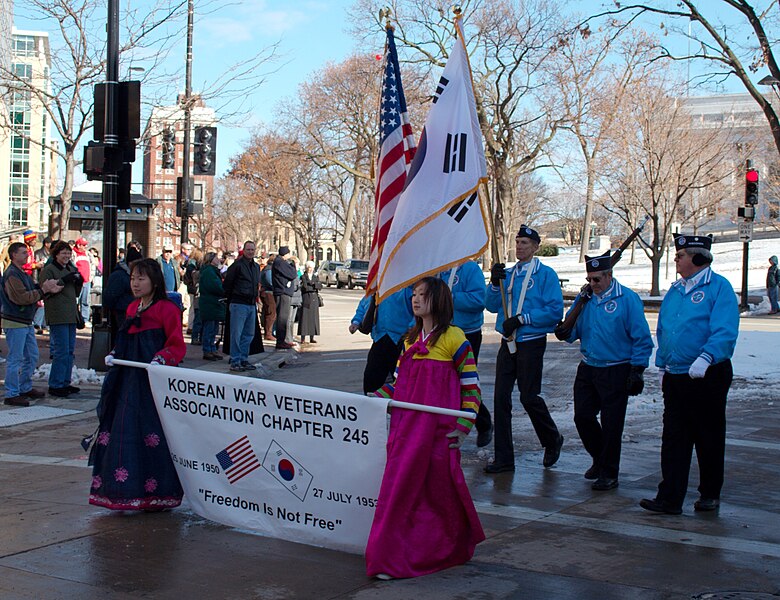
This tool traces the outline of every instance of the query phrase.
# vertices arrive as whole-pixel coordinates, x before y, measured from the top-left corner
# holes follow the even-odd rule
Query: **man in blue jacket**
[[[659,369],[664,400],[663,430],[661,454],[662,479],[655,499],[641,499],[640,506],[652,512],[677,515],[681,513],[687,489],[692,452],[695,447],[700,471],[699,498],[693,505],[696,511],[711,511],[719,508],[721,488],[723,484],[726,422],[725,413],[727,396],[733,376],[731,360],[738,336],[739,312],[736,296],[730,283],[711,269],[711,236],[675,235],[675,265],[680,278],[671,286],[662,303],[657,326],[657,340],[656,365]]]
[[[363,379],[363,390],[365,394],[379,390],[394,372],[401,348],[400,343],[401,339],[415,321],[411,306],[412,289],[408,286],[390,295],[376,307],[375,319],[370,333],[373,342],[368,354]],[[370,304],[371,296],[366,296],[360,302],[349,326],[350,333],[354,334],[362,323]]]
[[[618,480],[622,438],[628,397],[640,394],[644,388],[643,372],[648,366],[653,344],[642,301],[636,293],[620,284],[613,276],[609,251],[600,257],[586,257],[587,280],[589,285],[578,297],[569,312],[580,302],[586,303],[570,332],[556,332],[556,336],[571,343],[578,339],[583,359],[578,368],[573,388],[574,404],[574,420],[583,445],[592,458],[594,464],[585,472],[585,479],[594,480],[592,490],[605,491],[618,487]]]
[[[463,330],[472,348],[475,360],[477,364],[482,341],[482,327],[484,323],[484,318],[486,287],[483,272],[476,262],[471,261],[465,263],[439,273],[438,277],[446,283],[451,290],[454,310],[452,324]],[[478,433],[476,443],[478,447],[483,447],[488,445],[492,439],[493,431],[490,412],[483,401],[480,406],[475,425]]]
[[[485,472],[491,474],[515,470],[512,433],[512,411],[511,398],[515,381],[520,393],[520,401],[530,418],[540,442],[545,449],[543,464],[546,469],[553,466],[559,458],[563,440],[540,393],[547,334],[553,332],[561,318],[563,310],[563,299],[558,276],[553,269],[543,264],[534,256],[540,245],[540,237],[537,231],[522,225],[515,239],[517,263],[506,270],[504,263],[496,263],[491,270],[491,283],[486,292],[486,309],[497,314],[496,329],[503,336],[497,357],[494,400],[495,459],[485,467]],[[503,299],[500,285],[505,280]]]

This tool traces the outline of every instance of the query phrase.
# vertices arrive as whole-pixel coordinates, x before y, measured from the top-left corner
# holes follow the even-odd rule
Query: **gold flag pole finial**
[[[451,10],[456,17],[456,18],[461,16],[462,14],[462,7],[459,5],[453,5]]]

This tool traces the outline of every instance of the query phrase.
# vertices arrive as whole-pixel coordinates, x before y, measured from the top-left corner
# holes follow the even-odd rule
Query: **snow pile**
[[[102,385],[104,377],[104,375],[100,375],[93,369],[85,369],[74,366],[71,375],[71,385],[92,384]],[[36,381],[48,380],[51,369],[51,363],[46,363],[38,366],[31,378]]]

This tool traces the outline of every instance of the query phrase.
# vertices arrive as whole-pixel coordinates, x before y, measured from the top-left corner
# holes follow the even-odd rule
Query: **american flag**
[[[216,458],[222,468],[230,483],[233,484],[242,478],[261,466],[252,448],[247,436],[244,436],[228,446],[217,454]]]
[[[372,241],[366,291],[366,296],[376,292],[378,270],[385,241],[391,225],[398,199],[404,187],[409,167],[415,152],[415,144],[402,86],[400,72],[392,27],[388,26],[380,109],[380,149],[377,164],[377,172],[375,194],[375,226]]]

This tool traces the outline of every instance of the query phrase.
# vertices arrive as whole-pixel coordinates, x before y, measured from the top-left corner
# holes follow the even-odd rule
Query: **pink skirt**
[[[367,575],[372,576],[382,573],[397,578],[420,576],[465,563],[473,556],[476,544],[484,540],[485,536],[460,466],[460,450],[448,448],[451,440],[445,436],[455,428],[456,418],[397,408],[392,412],[387,451],[387,462],[380,490],[378,503],[366,549]],[[399,372],[399,381],[404,383],[396,387],[394,399],[404,401],[456,409],[460,409],[460,383],[452,363],[425,359],[405,360]]]

